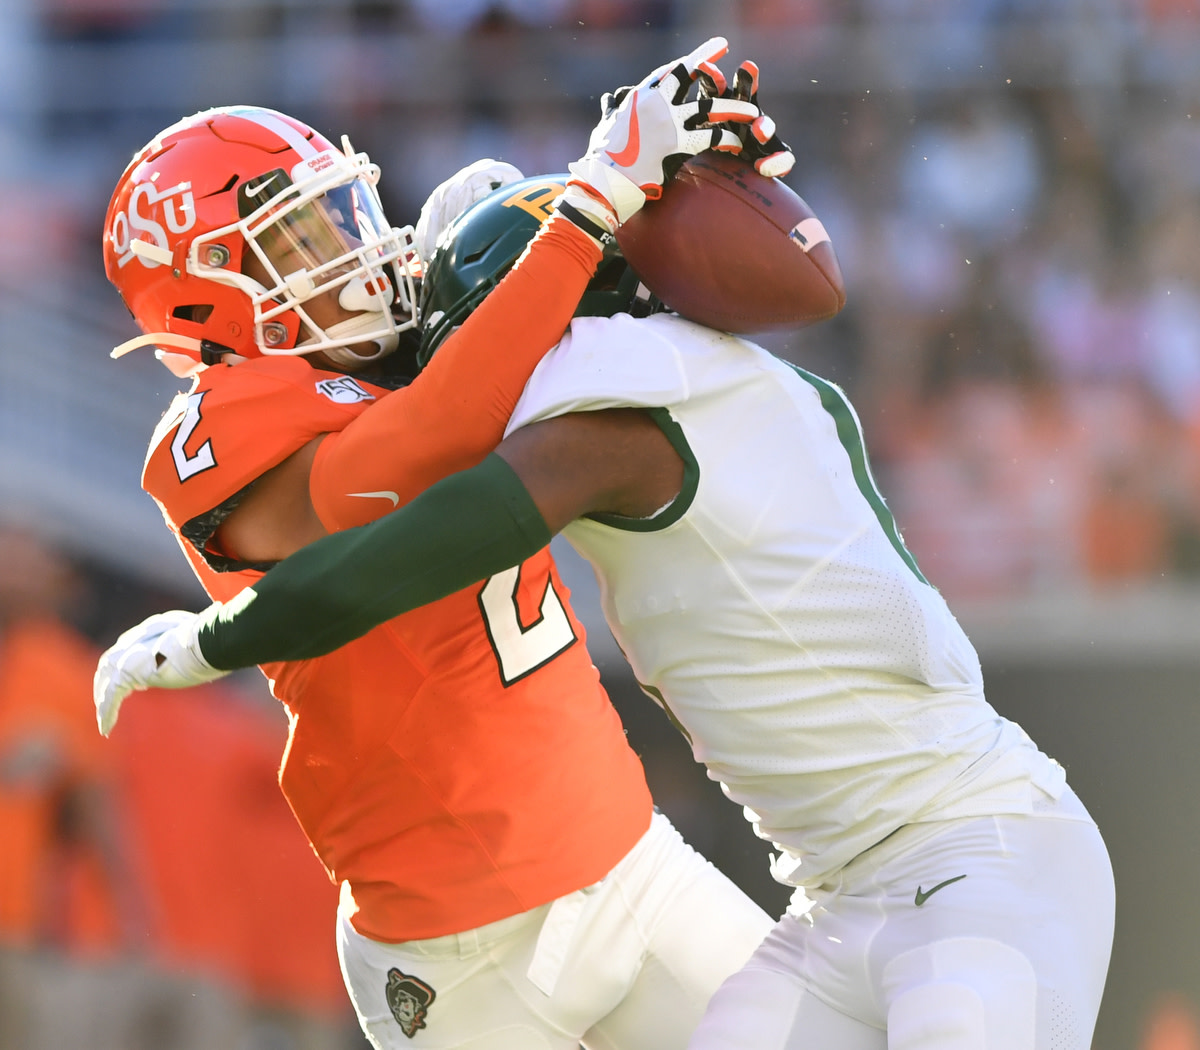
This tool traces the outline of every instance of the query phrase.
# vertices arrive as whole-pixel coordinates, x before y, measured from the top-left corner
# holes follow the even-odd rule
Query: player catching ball
[[[638,680],[682,728],[698,759],[777,850],[772,874],[797,889],[791,906],[747,963],[716,994],[689,1045],[694,1050],[998,1050],[1088,1050],[1102,995],[1113,933],[1114,889],[1110,861],[1098,829],[1057,764],[986,701],[978,656],[941,596],[916,565],[872,477],[857,415],[840,388],[741,339],[664,312],[640,318],[624,313],[577,319],[527,383],[496,452],[369,526],[323,539],[279,565],[250,589],[202,613],[147,622],[124,637],[102,662],[96,700],[102,717],[132,687],[188,684],[263,659],[302,659],[335,649],[380,622],[467,586],[485,606],[497,581],[561,530],[597,571],[607,621]],[[471,212],[456,234],[469,235]]]

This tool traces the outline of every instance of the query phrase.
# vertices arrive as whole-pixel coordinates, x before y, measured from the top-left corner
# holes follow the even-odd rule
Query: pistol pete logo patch
[[[406,1036],[411,1039],[419,1029],[426,1027],[425,1020],[429,1007],[436,997],[436,993],[428,984],[416,977],[405,974],[397,968],[392,967],[388,972],[388,980],[385,992],[386,1000],[393,1016]]]

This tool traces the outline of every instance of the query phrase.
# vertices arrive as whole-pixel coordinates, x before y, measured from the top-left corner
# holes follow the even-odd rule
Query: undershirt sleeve
[[[525,385],[541,358],[562,338],[602,255],[596,243],[569,220],[555,214],[543,225],[513,268],[438,351],[411,385],[388,395],[339,432],[326,437],[318,450],[311,473],[310,492],[318,517],[329,531],[366,523],[397,504],[402,505],[444,476],[475,465],[502,440],[506,426]],[[388,495],[386,499],[352,496],[364,492]]]
[[[550,531],[520,478],[502,457],[492,453],[475,467],[443,479],[403,507],[373,523],[330,535],[291,555],[227,603],[214,605],[202,615],[199,637],[200,651],[213,667],[226,670],[279,661],[303,660],[325,655],[397,615],[439,599],[515,565],[538,552],[551,541]]]

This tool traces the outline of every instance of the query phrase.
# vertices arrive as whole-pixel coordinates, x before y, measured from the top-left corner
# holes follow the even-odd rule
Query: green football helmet
[[[421,284],[419,316],[423,322],[417,364],[423,368],[443,341],[480,304],[505,275],[552,212],[552,204],[564,190],[568,174],[530,177],[505,186],[467,208],[439,237],[433,256],[427,261]],[[582,298],[574,316],[611,316],[621,311],[641,316],[663,309],[662,304],[644,287],[622,256],[614,241],[610,241],[596,272]]]

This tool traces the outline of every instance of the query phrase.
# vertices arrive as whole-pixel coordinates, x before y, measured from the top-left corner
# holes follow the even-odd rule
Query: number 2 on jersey
[[[537,619],[528,626],[522,625],[517,600],[521,567],[517,566],[490,577],[479,594],[478,601],[490,642],[497,659],[503,684],[507,686],[526,676],[553,659],[577,640],[567,612],[554,588],[552,578],[548,576]]]
[[[206,440],[199,446],[194,455],[188,456],[185,445],[201,420],[200,405],[207,391],[188,395],[184,415],[171,442],[170,448],[177,473],[181,482],[216,465],[210,441]]]

